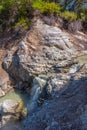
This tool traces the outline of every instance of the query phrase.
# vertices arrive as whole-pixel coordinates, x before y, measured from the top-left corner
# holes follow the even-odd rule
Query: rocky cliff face
[[[42,74],[52,70],[56,64],[60,64],[58,63],[65,64],[60,61],[63,60],[71,60],[71,58],[77,55],[78,54],[78,50],[81,49],[80,44],[77,49],[77,47],[75,42],[67,32],[63,31],[59,28],[54,26],[50,26],[45,24],[40,20],[37,20],[33,27],[27,34],[24,40],[20,42],[18,48],[15,52],[14,54],[10,51],[6,56],[3,63],[3,67],[10,75],[18,81],[28,82],[32,76]],[[73,60],[70,62],[73,62],[69,64],[73,64],[74,61]]]
[[[46,24],[40,19],[36,19],[32,28],[26,35],[24,39],[19,42],[18,46],[11,48],[5,56],[4,60],[3,61],[2,66],[15,82],[16,84],[14,87],[25,90],[25,91],[29,92],[30,96],[29,102],[27,106],[27,107],[29,114],[26,118],[24,123],[24,127],[23,130],[63,130],[67,129],[68,130],[78,130],[76,129],[82,130],[86,130],[87,128],[86,122],[87,116],[86,108],[87,102],[86,100],[87,96],[86,97],[87,74],[86,69],[87,71],[87,65],[84,65],[84,63],[79,63],[79,59],[77,57],[84,54],[85,54],[86,56],[87,52],[83,50],[84,48],[84,43],[83,46],[80,42],[79,35],[77,40],[76,41],[76,36],[72,35],[56,26],[50,26]],[[85,37],[85,46],[86,44],[86,39]],[[7,81],[6,79],[5,84]]]

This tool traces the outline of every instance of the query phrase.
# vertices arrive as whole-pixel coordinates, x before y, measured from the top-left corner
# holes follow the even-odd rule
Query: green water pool
[[[5,100],[10,99],[18,101],[22,101],[20,100],[24,101],[25,106],[26,106],[29,100],[29,94],[26,93],[16,89],[17,90],[12,90],[9,92],[4,96],[0,98],[0,103],[4,101]]]

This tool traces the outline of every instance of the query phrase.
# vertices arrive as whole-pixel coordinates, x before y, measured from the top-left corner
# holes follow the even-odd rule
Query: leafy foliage
[[[62,11],[61,17],[65,19],[66,20],[71,22],[76,20],[77,18],[77,14],[73,12],[65,11],[63,13]]]
[[[55,0],[0,0],[0,30],[4,30],[2,31],[8,30],[8,28],[18,28],[20,27],[24,29],[24,30],[29,28],[31,24],[31,22],[30,22],[33,15],[33,11],[35,10],[39,10],[41,14],[45,15],[49,15],[51,14],[62,17],[64,19],[70,22],[75,20],[77,19],[81,19],[83,21],[87,21],[87,16],[86,11],[87,13],[87,8],[80,8],[83,4],[84,0],[75,0],[74,4],[75,5],[71,6],[71,10],[68,11],[65,9],[67,5],[69,5],[72,0],[64,0],[64,2],[62,6],[61,6],[60,2],[62,1],[60,0],[61,1]],[[58,2],[60,3],[55,3]]]
[[[87,7],[85,7],[81,8],[78,12],[78,17],[83,21],[87,21]]]
[[[13,26],[17,27],[18,24],[15,23],[17,23],[21,24],[22,22],[22,24],[25,29],[25,25],[27,29],[28,28],[27,24],[28,20],[28,17],[30,17],[32,9],[31,6],[31,1],[29,0],[1,0],[0,3],[0,23],[2,26],[3,31],[9,27],[9,26]]]
[[[30,22],[28,18],[23,18],[23,17],[19,19],[17,23],[16,22],[14,28],[16,29],[17,28],[21,28],[25,30],[27,30],[29,28],[30,24]]]
[[[38,1],[33,3],[33,7],[34,9],[38,9],[41,13],[46,14],[55,14],[60,13],[61,8],[59,7],[61,6],[53,2],[49,3],[51,2],[45,2],[40,0],[38,3]]]

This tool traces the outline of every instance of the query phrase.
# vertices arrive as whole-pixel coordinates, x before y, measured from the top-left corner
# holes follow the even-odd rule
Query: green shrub
[[[33,2],[33,5],[32,5],[35,10],[39,10],[41,13],[46,14],[56,14],[60,13],[61,8],[60,7],[59,5],[53,2],[49,3],[51,2],[44,2],[40,0],[41,1],[35,2]]]
[[[30,9],[31,11],[31,7],[30,0],[2,0],[0,3],[0,23],[2,26],[2,30],[4,30],[8,29],[8,28],[13,26],[18,27],[20,24],[22,28],[23,26],[23,29],[27,29],[29,24],[28,25],[29,20],[28,20],[30,13],[31,15]]]
[[[73,12],[65,11],[61,13],[61,17],[70,22],[75,21],[77,18],[77,14]]]
[[[39,10],[40,12],[41,13],[47,15],[53,14],[54,15],[59,16],[66,20],[70,22],[77,20],[75,19],[80,19],[84,22],[87,21],[87,8],[81,8],[77,13],[73,12],[66,11],[64,7],[59,5],[59,4],[54,2],[54,0],[46,0],[46,3],[45,0],[1,0],[0,3],[0,28],[2,32],[6,30],[11,30],[8,28],[13,28],[14,25],[15,28],[22,27],[24,29],[28,29],[30,26],[30,21],[33,15],[33,11],[35,10]]]
[[[86,21],[87,17],[84,13],[80,13],[80,18],[82,21]]]
[[[66,20],[72,22],[70,21],[75,21],[77,18],[77,14],[73,12],[71,12],[64,10],[61,6],[56,3],[52,2],[43,2],[42,0],[38,0],[37,2],[34,1],[32,5],[35,10],[37,9],[38,10],[42,13],[45,14],[56,14],[56,15],[61,17]]]
[[[16,28],[20,28],[20,27],[25,30],[27,30],[29,28],[30,24],[30,22],[28,18],[20,18],[18,21],[18,23],[17,21],[14,27],[16,30]]]
[[[1,4],[0,7],[0,14],[3,9],[3,6]]]
[[[83,21],[87,21],[87,7],[85,7],[81,8],[78,12],[78,18],[82,20]]]

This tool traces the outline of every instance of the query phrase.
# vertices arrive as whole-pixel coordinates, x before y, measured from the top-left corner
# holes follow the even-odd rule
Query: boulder
[[[18,106],[18,102],[10,99],[6,100],[5,100],[1,103],[0,104],[0,128],[3,129],[5,129],[3,128],[7,125],[8,127],[8,123],[14,120],[12,119],[14,118],[12,118],[15,113],[17,106]],[[10,126],[11,126],[11,125],[10,124]],[[14,125],[13,126],[14,128]]]
[[[30,79],[30,75],[25,65],[27,61],[27,57],[25,53],[26,52],[21,52],[20,48],[20,44],[19,47],[18,54],[13,55],[15,56],[11,55],[9,57],[8,53],[6,56],[3,63],[3,68],[14,78],[15,78],[16,81],[19,81],[19,79],[22,81],[28,81]]]
[[[4,114],[5,113],[9,113],[9,115],[13,113],[15,113],[16,107],[18,106],[18,102],[10,99],[3,101],[2,105],[1,106]]]

